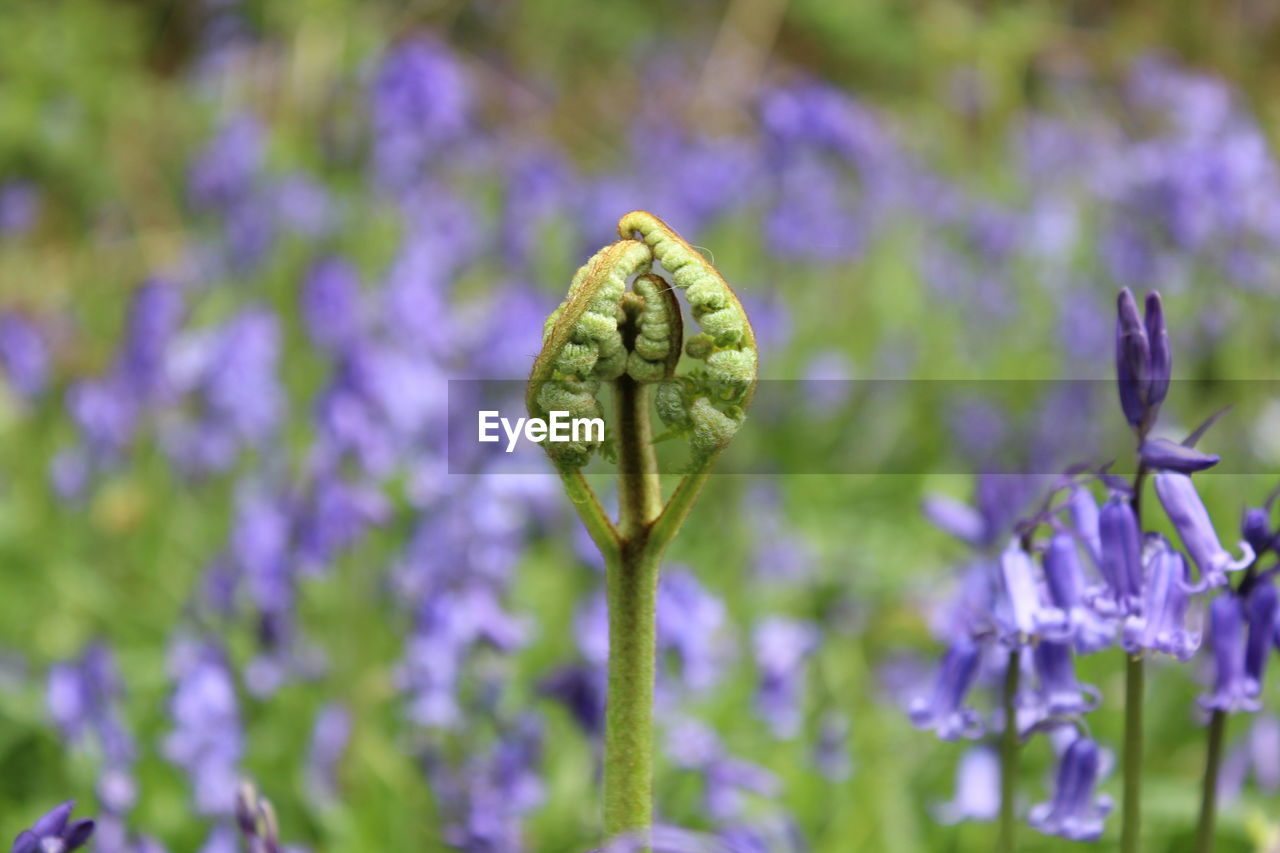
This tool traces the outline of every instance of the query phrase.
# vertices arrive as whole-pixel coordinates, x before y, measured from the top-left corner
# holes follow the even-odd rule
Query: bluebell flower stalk
[[[609,671],[606,704],[604,776],[604,831],[607,838],[648,830],[652,823],[653,695],[655,672],[657,582],[662,555],[683,524],[717,457],[738,430],[754,392],[757,373],[757,343],[743,307],[721,273],[666,224],[649,212],[633,211],[618,221],[619,240],[596,253],[575,275],[566,298],[545,322],[542,347],[531,373],[526,402],[531,417],[546,417],[551,411],[567,411],[570,417],[598,417],[604,413],[598,396],[602,383],[614,384],[613,438],[619,475],[619,520],[610,521],[580,469],[600,448],[600,441],[543,443],[569,497],[605,560],[609,631]],[[690,466],[664,504],[649,409],[654,406],[670,433],[685,438],[690,446]],[[676,290],[685,292],[700,332],[685,340]],[[702,364],[677,376],[683,353]],[[669,281],[649,271],[655,259],[670,276]]]

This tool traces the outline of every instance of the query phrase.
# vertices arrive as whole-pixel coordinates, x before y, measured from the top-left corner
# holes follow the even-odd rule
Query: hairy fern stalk
[[[602,388],[611,383],[614,408],[611,428],[619,481],[619,518],[609,519],[581,469],[601,450],[602,441],[544,443],[569,497],[606,562],[610,652],[606,715],[603,804],[605,837],[646,833],[652,822],[652,705],[655,667],[655,604],[661,557],[688,515],[716,459],[738,431],[755,389],[759,362],[755,338],[742,305],[719,272],[669,226],[650,213],[635,210],[618,223],[619,240],[596,253],[574,276],[564,302],[549,316],[544,327],[543,345],[532,370],[526,401],[530,416],[542,418],[557,410],[575,417],[603,417]],[[654,448],[651,410],[656,410],[669,435],[685,439],[691,449],[687,468],[671,495],[664,500]],[[683,291],[700,330],[686,340],[676,292]],[[694,366],[678,373],[684,357]],[[666,275],[654,271],[655,260]]]

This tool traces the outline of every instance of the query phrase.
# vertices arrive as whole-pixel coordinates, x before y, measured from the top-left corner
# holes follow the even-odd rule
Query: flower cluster
[[[1240,556],[1233,556],[1222,544],[1191,476],[1219,461],[1194,446],[1213,419],[1182,443],[1150,436],[1171,383],[1172,362],[1161,297],[1148,293],[1144,317],[1127,289],[1119,294],[1115,337],[1117,382],[1121,408],[1136,438],[1139,465],[1132,483],[1102,471],[1076,470],[1047,484],[1009,474],[1010,481],[1026,488],[996,488],[990,475],[980,481],[977,510],[941,497],[928,499],[925,512],[942,528],[975,549],[975,557],[964,569],[957,596],[940,610],[937,626],[948,645],[931,692],[917,696],[908,709],[913,723],[948,741],[1013,730],[1021,740],[1041,731],[1051,733],[1059,758],[1054,797],[1029,811],[1028,820],[1040,831],[1076,840],[1097,840],[1112,801],[1095,791],[1103,770],[1102,749],[1088,736],[1087,715],[1103,701],[1099,690],[1076,679],[1074,658],[1118,647],[1130,658],[1165,657],[1185,664],[1200,652],[1205,611],[1215,677],[1199,703],[1205,710],[1222,713],[1258,710],[1266,664],[1276,642],[1277,595],[1270,570],[1259,571],[1259,557],[1274,548],[1276,534],[1268,506],[1245,510]],[[956,802],[939,810],[944,819],[993,819],[999,809],[995,789],[1009,765],[997,765],[994,751],[984,745],[962,761]],[[1149,480],[1182,549],[1160,533],[1145,530],[1139,514],[1141,492]],[[970,702],[977,685],[993,687],[1003,700],[990,716]],[[1106,492],[1100,506],[1095,492]]]

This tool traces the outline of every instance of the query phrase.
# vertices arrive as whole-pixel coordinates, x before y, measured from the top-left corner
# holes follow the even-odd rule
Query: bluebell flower
[[[426,40],[412,40],[396,46],[382,60],[377,70],[370,94],[374,166],[380,179],[387,188],[401,188],[414,184],[426,162],[462,134],[469,123],[471,104],[470,84],[459,62],[441,44]]]
[[[1182,661],[1188,661],[1199,648],[1201,639],[1200,633],[1187,628],[1186,620],[1190,599],[1188,592],[1189,585],[1185,562],[1181,554],[1171,548],[1161,537],[1148,559],[1149,568],[1142,610],[1127,616],[1124,627],[1124,648],[1133,656],[1145,649],[1171,655]]]
[[[717,734],[707,726],[694,720],[679,720],[669,731],[667,749],[670,758],[677,766],[697,772],[702,775],[704,783],[704,799],[708,813],[713,820],[724,821],[739,819],[746,815],[749,794],[772,799],[779,793],[780,783],[776,776],[764,768],[728,754]]]
[[[361,332],[362,314],[360,283],[357,271],[343,258],[332,256],[318,260],[310,267],[303,282],[302,299],[302,312],[308,334],[315,345],[325,350],[335,350],[349,344]]]
[[[191,167],[189,177],[189,192],[192,202],[197,208],[223,210],[244,199],[251,191],[262,168],[265,156],[264,130],[258,121],[250,115],[244,114],[233,117],[221,128],[196,159]]]
[[[756,712],[767,722],[774,735],[781,738],[793,737],[799,730],[802,721],[804,684],[808,659],[818,647],[820,636],[816,626],[808,623],[774,617],[765,620],[753,631],[753,644],[759,675],[756,697]]]
[[[39,189],[31,182],[18,180],[0,184],[0,237],[23,237],[30,233],[37,224],[41,209],[41,195]]]
[[[1256,583],[1249,591],[1244,600],[1245,617],[1248,627],[1244,666],[1245,675],[1251,682],[1255,693],[1260,693],[1264,683],[1266,666],[1271,653],[1276,634],[1278,605],[1280,600],[1271,579],[1267,578]]]
[[[1214,664],[1214,684],[1211,692],[1200,697],[1199,702],[1204,709],[1227,712],[1256,711],[1262,706],[1257,698],[1258,685],[1245,671],[1246,640],[1243,608],[1238,598],[1231,594],[1223,594],[1216,597],[1210,606],[1210,633]]]
[[[996,615],[1002,626],[1005,642],[1018,644],[1028,642],[1037,635],[1040,626],[1046,618],[1040,583],[1034,560],[1022,547],[1019,541],[1013,540],[1000,556],[1000,574],[1002,597],[998,604]]]
[[[580,665],[565,666],[555,670],[540,682],[539,691],[563,704],[573,719],[594,742],[603,734],[604,724],[606,683],[604,666]]]
[[[83,846],[94,833],[95,823],[93,819],[83,818],[71,822],[70,817],[75,801],[68,801],[56,807],[41,817],[28,829],[18,834],[13,843],[10,853],[69,853]]]
[[[1069,509],[1072,529],[1082,540],[1095,565],[1101,565],[1101,555],[1100,513],[1097,503],[1089,489],[1080,485],[1075,485],[1070,489],[1069,500]]]
[[[1140,317],[1132,293],[1126,288],[1120,292],[1117,303],[1116,346],[1117,379],[1122,407],[1129,423],[1143,435],[1150,428],[1167,393],[1171,372],[1171,357],[1161,301],[1158,293],[1152,292],[1146,296],[1145,317]]]
[[[1053,796],[1050,802],[1034,806],[1029,815],[1030,824],[1042,833],[1058,836],[1075,841],[1095,841],[1102,836],[1105,818],[1113,806],[1110,797],[1095,794],[1100,769],[1099,749],[1094,741],[1079,736],[1065,751],[1060,759]]]
[[[340,704],[330,703],[321,707],[316,713],[309,744],[306,768],[307,789],[313,801],[320,803],[331,803],[337,799],[338,782],[336,777],[338,765],[347,749],[352,733],[352,721],[350,712]]]
[[[960,737],[975,738],[983,733],[982,715],[974,709],[965,706],[965,700],[977,674],[981,656],[981,647],[970,639],[962,637],[955,640],[944,654],[931,696],[914,698],[909,707],[909,717],[917,728],[934,730],[942,740],[954,740]]]
[[[936,807],[933,811],[938,821],[944,824],[953,824],[965,821],[990,821],[995,819],[1000,810],[1000,762],[997,750],[987,745],[977,745],[965,751],[956,767],[954,794],[951,800]]]
[[[169,667],[175,684],[168,708],[173,727],[163,741],[163,752],[168,759],[186,771],[191,780],[196,811],[204,815],[230,815],[234,809],[239,764],[244,747],[234,681],[220,649],[210,643],[180,638],[171,650]]]
[[[1036,618],[1037,632],[1043,637],[1072,644],[1078,653],[1089,654],[1104,648],[1113,642],[1115,634],[1114,622],[1100,616],[1088,603],[1090,593],[1074,535],[1059,530],[1051,537],[1043,557],[1043,569],[1050,605],[1040,609]],[[1094,508],[1096,522],[1096,504]]]
[[[1196,590],[1215,588],[1227,583],[1227,572],[1245,568],[1254,561],[1255,555],[1248,542],[1240,542],[1242,556],[1235,560],[1221,545],[1209,515],[1190,477],[1173,471],[1163,471],[1156,474],[1154,479],[1156,492],[1185,549],[1199,570],[1200,578],[1195,586]]]
[[[1136,517],[1127,498],[1121,495],[1113,495],[1103,506],[1100,515],[1101,560],[1100,569],[1109,590],[1105,605],[1109,611],[1119,614],[1135,613],[1140,607],[1143,588],[1143,568],[1141,558],[1142,540]]]
[[[1097,688],[1081,684],[1076,677],[1071,650],[1067,644],[1042,639],[1033,649],[1033,659],[1038,682],[1038,699],[1045,713],[1052,716],[1082,714],[1096,709],[1100,703],[1101,695]]]
[[[1252,776],[1259,791],[1268,795],[1273,795],[1280,790],[1280,717],[1269,713],[1260,713],[1253,716],[1247,733],[1230,748],[1222,760],[1218,784],[1220,802],[1229,803],[1238,798],[1248,777]]]
[[[48,387],[51,371],[51,356],[47,345],[37,326],[25,317],[11,312],[0,313],[0,363],[12,388],[21,396],[30,399],[38,396]]]
[[[124,335],[116,360],[115,371],[123,387],[142,404],[162,395],[166,388],[171,346],[181,328],[186,313],[182,293],[175,284],[157,279],[153,279],[146,282],[134,292],[130,302]]]

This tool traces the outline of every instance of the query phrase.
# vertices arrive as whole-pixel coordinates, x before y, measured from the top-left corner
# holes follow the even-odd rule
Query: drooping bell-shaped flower
[[[1006,641],[1016,643],[1025,642],[1036,635],[1039,626],[1044,620],[1044,606],[1034,561],[1015,539],[1004,551],[1000,559],[1000,574],[1002,598],[998,603],[997,617]]]
[[[1100,527],[1099,509],[1095,500],[1088,488],[1078,485],[1071,489],[1069,504],[1071,520],[1075,531],[1082,539],[1095,563],[1100,562],[1101,556]]]
[[[1107,604],[1118,614],[1134,613],[1140,606],[1143,581],[1141,558],[1141,537],[1136,516],[1128,500],[1116,494],[1104,504],[1100,513],[1101,569],[1110,594]]]
[[[988,745],[978,745],[967,750],[961,758],[956,769],[954,796],[951,801],[938,805],[933,812],[940,823],[949,825],[965,821],[992,821],[998,815],[1000,803],[1000,768],[998,752]]]
[[[1224,594],[1217,597],[1210,606],[1210,631],[1215,671],[1213,691],[1199,698],[1200,705],[1207,710],[1228,712],[1257,710],[1262,706],[1257,697],[1256,683],[1245,672],[1245,619],[1240,600],[1232,594]]]
[[[915,698],[909,708],[910,719],[917,728],[934,730],[942,740],[955,740],[962,737],[971,738],[978,737],[983,731],[981,715],[974,709],[965,706],[965,700],[977,674],[981,655],[981,647],[968,637],[961,637],[950,646],[944,655],[931,696]]]
[[[1261,692],[1267,663],[1275,635],[1278,607],[1280,599],[1274,586],[1269,579],[1254,585],[1245,600],[1244,608],[1248,629],[1244,665],[1245,673],[1256,695]]]
[[[1199,648],[1201,640],[1200,632],[1187,629],[1186,620],[1189,603],[1187,572],[1185,562],[1181,554],[1171,548],[1162,539],[1149,558],[1149,570],[1141,612],[1128,616],[1124,629],[1124,648],[1131,654],[1137,654],[1144,650],[1155,651],[1171,655],[1182,661],[1189,660]]]
[[[1075,537],[1064,531],[1057,531],[1050,540],[1043,557],[1043,566],[1050,605],[1041,609],[1037,618],[1039,633],[1044,637],[1061,642],[1070,642],[1080,654],[1088,654],[1110,645],[1115,633],[1113,624],[1102,617],[1087,605],[1087,580],[1080,560]],[[1094,530],[1096,534],[1096,505]]]
[[[1234,559],[1221,545],[1209,515],[1190,477],[1185,474],[1163,470],[1154,477],[1157,495],[1186,550],[1199,569],[1200,579],[1194,589],[1198,591],[1227,584],[1226,572],[1245,568],[1255,560],[1254,550],[1247,541],[1240,543],[1242,553],[1240,559]]]
[[[1030,812],[1029,823],[1040,832],[1076,841],[1096,841],[1102,834],[1105,819],[1112,807],[1112,800],[1104,795],[1097,795],[1095,791],[1099,775],[1100,761],[1099,750],[1095,742],[1085,737],[1079,737],[1062,754],[1056,777],[1054,794],[1050,802],[1037,805]]]
[[[1121,405],[1127,420],[1139,433],[1144,433],[1154,421],[1160,405],[1167,394],[1171,372],[1171,356],[1161,300],[1155,291],[1146,296],[1145,318],[1139,316],[1137,305],[1131,292],[1126,288],[1120,292],[1117,300],[1116,347],[1117,380]]]
[[[1033,654],[1035,669],[1039,683],[1038,697],[1046,714],[1054,716],[1083,714],[1096,709],[1100,700],[1100,691],[1089,685],[1083,685],[1077,680],[1071,650],[1067,644],[1043,640],[1035,646]]]

